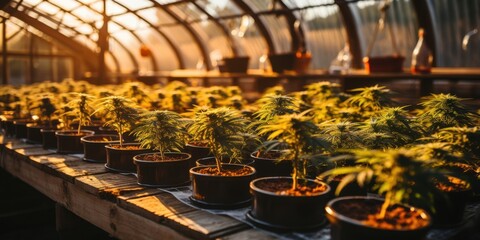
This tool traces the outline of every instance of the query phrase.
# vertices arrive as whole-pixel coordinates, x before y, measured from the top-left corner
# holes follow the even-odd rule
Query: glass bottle
[[[413,73],[430,73],[431,71],[432,64],[433,60],[433,56],[431,51],[426,42],[424,39],[424,29],[420,28],[418,34],[419,38],[417,43],[414,49],[412,54],[411,71]]]
[[[340,50],[335,59],[333,59],[329,67],[329,72],[332,74],[336,74],[340,73],[344,74],[349,72],[351,64],[352,58],[352,56],[350,51],[349,44],[346,44],[344,48]]]

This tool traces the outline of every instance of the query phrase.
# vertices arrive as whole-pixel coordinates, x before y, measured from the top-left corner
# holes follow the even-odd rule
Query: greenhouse
[[[0,0],[0,197],[0,239],[227,239],[416,240],[480,240],[480,1],[473,0],[41,0]]]

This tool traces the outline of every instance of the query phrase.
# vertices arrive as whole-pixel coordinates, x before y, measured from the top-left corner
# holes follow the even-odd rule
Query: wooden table
[[[89,163],[81,160],[78,156],[56,154],[54,151],[42,149],[40,145],[32,145],[24,143],[17,139],[5,139],[0,134],[0,167],[33,187],[63,207],[119,239],[276,239],[280,237],[266,231],[253,228],[245,223],[227,216],[214,214],[210,212],[192,207],[180,201],[173,196],[159,189],[142,187],[136,184],[136,177],[108,172],[102,164]],[[460,236],[464,236],[473,229],[470,223],[455,229],[441,230],[432,233],[428,240],[455,239]],[[324,234],[315,239],[329,240],[328,225]]]
[[[411,73],[407,68],[403,72],[387,73],[369,73],[362,69],[354,69],[347,73],[332,74],[325,70],[312,70],[304,73],[288,72],[283,73],[265,72],[262,70],[249,69],[247,73],[221,73],[217,71],[179,70],[171,71],[155,72],[145,75],[133,76],[150,82],[156,82],[158,78],[165,78],[170,81],[175,80],[202,79],[205,86],[209,86],[209,79],[233,79],[234,85],[238,85],[238,79],[247,78],[255,78],[260,85],[273,86],[283,79],[286,79],[293,84],[293,90],[299,90],[309,81],[334,79],[338,79],[344,91],[359,87],[363,87],[395,80],[412,79],[420,81],[420,95],[423,96],[430,94],[433,90],[433,83],[437,80],[446,80],[455,82],[461,80],[480,80],[480,68],[433,68],[431,73],[421,74]],[[267,87],[260,87],[261,91]]]

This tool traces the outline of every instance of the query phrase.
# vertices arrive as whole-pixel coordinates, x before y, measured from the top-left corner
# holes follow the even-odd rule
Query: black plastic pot
[[[248,65],[249,63],[250,57],[246,56],[244,57],[239,57],[223,58],[218,64],[219,70],[220,72],[239,73],[246,73],[248,69]]]
[[[324,207],[331,198],[330,187],[326,183],[314,180],[308,180],[307,184],[313,186],[322,185],[326,185],[326,190],[311,196],[292,196],[280,195],[274,192],[265,190],[260,187],[262,183],[270,183],[268,184],[283,183],[292,184],[292,177],[265,177],[253,180],[250,184],[250,190],[253,196],[252,209],[247,214],[247,219],[256,225],[270,230],[281,231],[288,231],[295,230],[299,231],[316,229],[324,225],[327,221],[324,212]]]
[[[13,123],[15,130],[15,137],[18,139],[26,139],[27,137],[27,124],[32,122],[32,121],[28,119],[26,120],[15,120]]]
[[[253,165],[257,172],[256,174],[256,178],[274,176],[290,176],[293,170],[292,167],[292,162],[289,160],[285,160],[279,161],[278,159],[274,159],[261,157],[257,157],[258,151],[254,151],[250,156],[254,161],[254,165]],[[271,152],[279,153],[279,151],[273,151]]]
[[[140,154],[152,152],[152,150],[146,149],[128,149],[129,146],[138,146],[141,144],[135,143],[127,143],[122,145],[128,148],[118,148],[113,146],[118,146],[118,144],[107,145],[105,146],[107,163],[105,165],[106,168],[110,170],[115,172],[128,173],[135,173],[137,169],[133,161],[133,157]]]
[[[236,164],[225,164],[221,166],[225,169],[232,169],[251,168],[252,173],[242,176],[222,176],[202,174],[197,171],[201,169],[209,167],[216,167],[212,165],[208,166],[199,166],[190,169],[190,175],[192,183],[192,195],[190,199],[194,205],[206,208],[227,209],[231,209],[249,206],[251,199],[251,195],[249,191],[249,182],[254,179],[255,172],[254,168],[246,165]]]
[[[179,158],[175,160],[163,161],[154,161],[144,160],[145,156],[160,153],[147,153],[134,156],[134,163],[137,167],[137,177],[139,185],[150,187],[170,187],[184,185],[190,182],[189,170],[190,168],[190,161],[191,155],[187,153],[178,153],[170,152],[164,154],[171,156],[177,155]]]
[[[66,154],[72,154],[83,153],[83,146],[81,142],[81,138],[88,135],[93,135],[94,133],[93,131],[87,130],[81,130],[79,135],[77,130],[58,130],[54,133],[57,139],[57,153]]]
[[[34,123],[29,123],[26,125],[27,129],[27,141],[28,143],[37,144],[41,144],[42,142],[42,137],[41,130],[42,128],[46,128],[48,126],[43,125],[39,125]]]
[[[270,61],[272,69],[273,72],[282,73],[287,70],[288,71],[292,71],[295,69],[296,53],[294,52],[289,52],[291,53],[274,54],[270,54],[268,57]]]
[[[105,146],[109,144],[119,144],[119,139],[118,135],[109,135],[103,134],[101,135],[95,135],[85,136],[81,138],[81,143],[82,141],[84,151],[84,155],[83,160],[85,161],[99,163],[106,163],[107,161]]]
[[[15,135],[15,131],[14,120],[12,119],[8,119],[3,122],[6,136],[10,137],[14,137]]]
[[[203,166],[212,165],[216,165],[216,162],[215,157],[204,157],[206,158],[201,158],[195,161],[197,167],[198,166]],[[251,166],[253,167],[254,163],[254,160],[252,159],[247,159],[246,161],[239,163],[231,163],[234,164],[242,164],[246,165]],[[224,160],[223,164],[229,164],[228,159],[222,159]]]
[[[433,219],[433,223],[435,227],[450,227],[462,224],[465,208],[468,202],[472,195],[472,191],[471,188],[467,188],[463,189],[456,189],[448,192],[442,191],[434,193],[434,207],[435,211],[431,213]]]
[[[196,163],[195,164],[196,160],[210,156],[212,156],[211,151],[210,153],[210,148],[205,146],[199,146],[191,144],[186,144],[183,150],[184,152],[189,154],[191,155],[190,164],[191,164],[190,167],[194,167]]]
[[[59,129],[54,128],[50,129],[45,128],[40,130],[42,137],[42,147],[45,149],[56,149],[57,147],[57,138],[55,134],[55,132]]]
[[[325,208],[327,217],[331,224],[331,240],[358,240],[358,238],[372,240],[424,240],[431,225],[431,217],[427,212],[421,209],[412,207],[405,205],[399,205],[410,211],[419,211],[422,218],[428,221],[428,224],[422,227],[415,229],[406,229],[400,230],[379,228],[366,225],[361,221],[350,217],[346,214],[343,214],[338,211],[339,205],[347,203],[352,203],[360,204],[360,209],[364,206],[371,206],[375,204],[380,206],[383,202],[383,199],[379,198],[355,196],[351,196],[345,197],[336,198],[330,201]],[[350,212],[355,211],[352,209],[347,210]]]

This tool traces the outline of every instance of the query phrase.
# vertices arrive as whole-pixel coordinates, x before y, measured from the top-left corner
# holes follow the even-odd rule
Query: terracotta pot
[[[210,153],[210,148],[205,146],[199,146],[191,144],[186,144],[183,150],[185,152],[191,155],[190,164],[191,164],[190,167],[192,167],[196,166],[196,160],[210,156],[212,156],[211,151]]]
[[[216,161],[214,157],[204,157],[206,158],[202,158],[195,161],[197,167],[198,166],[203,166],[212,165],[216,165]],[[231,163],[234,164],[242,164],[246,165],[251,166],[253,167],[254,163],[254,160],[252,159],[247,159],[246,161],[239,163]],[[229,159],[222,159],[224,160],[223,164],[229,164]]]
[[[136,166],[133,161],[133,157],[140,154],[152,152],[152,150],[146,149],[139,149],[117,148],[112,146],[118,146],[118,144],[111,145],[105,145],[107,162],[105,165],[106,168],[110,170],[115,172],[128,173],[136,173]],[[141,146],[137,143],[127,143],[122,145],[126,147],[133,146]]]
[[[425,220],[428,224],[414,229],[387,229],[365,225],[361,220],[355,219],[346,214],[339,212],[339,209],[342,204],[351,203],[359,204],[358,209],[363,209],[369,206],[379,205],[383,204],[383,199],[380,198],[353,196],[345,197],[336,198],[330,201],[325,208],[327,217],[331,224],[331,240],[358,240],[361,235],[361,239],[376,240],[424,240],[431,225],[431,217],[427,212],[421,209],[405,205],[396,205],[402,207],[407,211],[415,211],[419,213],[421,218]],[[350,212],[354,211],[351,207],[346,211]]]
[[[331,198],[330,188],[326,183],[314,180],[308,180],[308,185],[313,186],[322,185],[326,186],[326,190],[323,192],[316,193],[311,196],[294,196],[280,195],[274,192],[262,189],[260,186],[265,183],[272,184],[280,183],[285,184],[292,184],[292,177],[265,177],[253,180],[250,184],[250,190],[253,196],[252,209],[247,214],[247,219],[258,226],[272,230],[280,231],[307,230],[315,229],[325,225],[327,221],[324,212],[324,207]]]
[[[244,57],[238,57],[224,58],[218,63],[219,69],[220,72],[235,73],[246,73],[248,68],[250,57],[246,56]]]
[[[363,60],[365,67],[366,71],[371,73],[382,72],[403,72],[403,63],[405,59],[403,56],[378,56],[376,57],[365,57]]]
[[[42,137],[42,147],[45,149],[56,149],[57,147],[57,138],[55,134],[55,132],[59,129],[54,128],[48,129],[50,128],[45,128],[40,130]]]
[[[94,134],[94,132],[89,130],[81,130],[79,135],[78,133],[77,135],[77,130],[58,130],[54,133],[57,139],[57,153],[66,154],[72,154],[83,153],[83,146],[80,139],[85,136]]]
[[[216,167],[212,165],[208,166],[198,166],[190,169],[190,175],[192,183],[192,195],[190,199],[195,205],[206,208],[229,209],[244,207],[249,205],[251,200],[251,195],[249,192],[249,182],[254,179],[255,169],[250,166],[238,164],[225,164],[221,166],[225,169],[233,169],[250,168],[252,172],[250,174],[241,176],[222,176],[203,174],[198,172],[200,169],[210,167]]]
[[[106,163],[107,161],[105,146],[109,144],[119,144],[119,139],[118,135],[110,135],[102,134],[100,135],[95,135],[85,136],[81,138],[81,143],[82,141],[84,151],[84,155],[83,160],[85,161],[99,163]]]
[[[190,168],[190,161],[191,155],[187,153],[179,153],[169,152],[164,155],[171,156],[177,155],[179,158],[174,160],[164,161],[156,161],[144,160],[145,157],[149,155],[160,154],[158,153],[147,153],[134,156],[134,163],[137,167],[137,177],[139,185],[150,187],[170,187],[184,185],[190,182],[189,170]]]
[[[279,161],[278,159],[274,159],[262,157],[256,157],[259,151],[255,151],[249,156],[255,161],[254,165],[253,165],[257,172],[256,175],[257,178],[263,177],[276,176],[290,176],[293,170],[291,160],[287,160]],[[272,152],[279,154],[280,151],[272,150]]]

